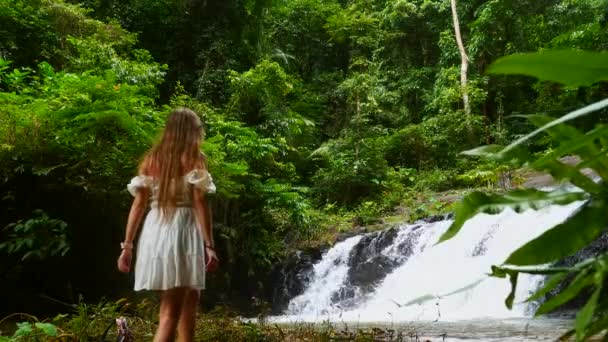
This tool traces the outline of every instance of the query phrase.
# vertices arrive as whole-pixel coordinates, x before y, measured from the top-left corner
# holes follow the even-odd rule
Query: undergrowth
[[[117,341],[118,335],[115,323],[116,318],[125,317],[136,341],[151,341],[158,322],[157,317],[158,304],[152,297],[141,299],[136,304],[123,299],[115,301],[103,301],[97,304],[78,304],[70,314],[62,314],[43,320],[31,315],[19,313],[10,315],[0,320],[0,338],[1,342],[29,341],[33,342],[52,341],[69,341],[94,342]],[[271,323],[264,317],[259,317],[254,321],[241,320],[237,314],[219,306],[211,311],[199,314],[196,325],[196,341],[222,342],[226,341],[243,342],[323,341],[396,341],[418,341],[416,334],[408,329],[397,330],[392,329],[349,327],[345,324],[325,322],[320,324],[304,323],[282,324]]]

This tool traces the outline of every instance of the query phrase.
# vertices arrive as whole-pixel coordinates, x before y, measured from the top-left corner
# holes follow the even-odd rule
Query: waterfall
[[[308,283],[303,285],[303,292],[291,299],[283,315],[273,318],[279,321],[317,321],[386,322],[429,321],[453,321],[478,318],[512,318],[525,317],[531,314],[530,304],[521,302],[537,289],[543,277],[520,275],[513,310],[505,308],[504,300],[510,291],[509,280],[488,277],[492,265],[501,264],[512,251],[569,217],[583,202],[562,206],[552,206],[536,211],[530,209],[520,214],[508,209],[497,215],[481,214],[466,222],[459,234],[450,240],[439,244],[435,244],[453,221],[449,219],[398,226],[390,230],[354,236],[338,243],[328,250],[313,267]],[[424,296],[431,299],[421,303],[404,305]],[[450,293],[463,288],[467,289],[455,294]]]

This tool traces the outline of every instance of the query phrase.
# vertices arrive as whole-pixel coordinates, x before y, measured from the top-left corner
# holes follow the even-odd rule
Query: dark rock
[[[383,280],[385,276],[397,267],[400,263],[385,256],[381,255],[377,255],[368,260],[354,266],[349,269],[349,279],[351,285],[359,287],[365,293],[371,292],[378,283]]]
[[[355,304],[354,300],[357,296],[356,289],[352,287],[345,287],[340,289],[336,292],[332,293],[331,298],[331,302],[337,306],[341,308],[346,308],[351,306]]]
[[[353,249],[349,257],[349,266],[352,268],[364,262],[377,255],[385,248],[392,244],[399,231],[395,228],[384,231],[376,232],[365,235],[361,239]]]
[[[422,233],[421,226],[415,226],[411,231],[407,239],[405,239],[397,246],[397,250],[398,250],[401,256],[400,260],[400,264],[404,262],[411,256],[414,254],[414,248],[419,238]]]
[[[420,221],[428,223],[433,223],[450,219],[453,217],[453,213],[450,213],[446,214],[439,214],[430,216],[419,220]]]
[[[357,287],[364,293],[371,292],[378,283],[383,280],[385,276],[401,263],[386,256],[381,253],[384,249],[393,244],[398,232],[398,228],[393,228],[388,230],[368,234],[361,239],[351,252],[348,263],[349,267],[347,283],[351,286]]]
[[[287,308],[289,300],[303,293],[307,284],[309,283],[313,274],[313,265],[322,259],[323,249],[309,249],[302,251],[297,251],[288,257],[286,261],[280,264],[276,265],[270,275],[268,289],[272,292],[268,294],[270,303],[272,303],[271,309],[273,314],[278,314]]]

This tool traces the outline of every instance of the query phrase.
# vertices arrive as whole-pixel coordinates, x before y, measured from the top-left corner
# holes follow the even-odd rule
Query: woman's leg
[[[197,312],[198,312],[200,296],[200,290],[191,288],[186,289],[182,304],[178,327],[179,342],[192,342],[194,339],[195,325]]]
[[[173,289],[166,290],[161,293],[159,319],[159,325],[155,335],[154,342],[171,342],[175,340],[175,335],[180,313],[182,309],[182,305],[186,292],[186,288],[175,288]]]

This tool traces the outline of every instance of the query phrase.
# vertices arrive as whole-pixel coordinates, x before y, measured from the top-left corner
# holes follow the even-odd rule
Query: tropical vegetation
[[[38,313],[64,311],[81,296],[92,301],[129,294],[130,279],[117,273],[114,266],[130,200],[124,186],[136,172],[139,158],[156,137],[169,111],[184,105],[197,111],[205,121],[206,139],[203,147],[219,191],[211,200],[223,271],[214,276],[206,304],[223,303],[242,307],[263,294],[267,273],[290,249],[327,240],[333,234],[389,216],[410,220],[451,206],[435,199],[444,191],[477,189],[456,206],[456,222],[444,238],[454,235],[465,220],[478,212],[497,212],[506,207],[526,208],[582,200],[590,201],[576,216],[520,249],[493,271],[496,276],[509,277],[514,287],[519,272],[542,272],[526,266],[544,264],[574,253],[598,236],[606,225],[603,183],[582,176],[579,169],[590,167],[603,179],[608,176],[606,154],[605,99],[608,95],[607,81],[608,5],[604,0],[273,0],[0,0],[0,227],[6,227],[0,233],[0,300],[5,314],[21,310]],[[542,293],[569,274],[575,278],[566,292],[540,307],[539,313],[547,312],[585,288],[591,297],[577,318],[575,334],[580,339],[606,326],[606,255],[569,268],[543,268],[542,273],[556,273]],[[543,192],[521,189],[499,195],[489,191],[517,185],[510,172],[524,166],[551,173],[554,178],[576,184],[580,192]],[[578,154],[582,163],[569,167],[559,164],[559,157]],[[51,330],[47,325],[23,325],[23,329]],[[538,126],[543,134],[526,136]],[[468,150],[475,158],[459,153]]]

